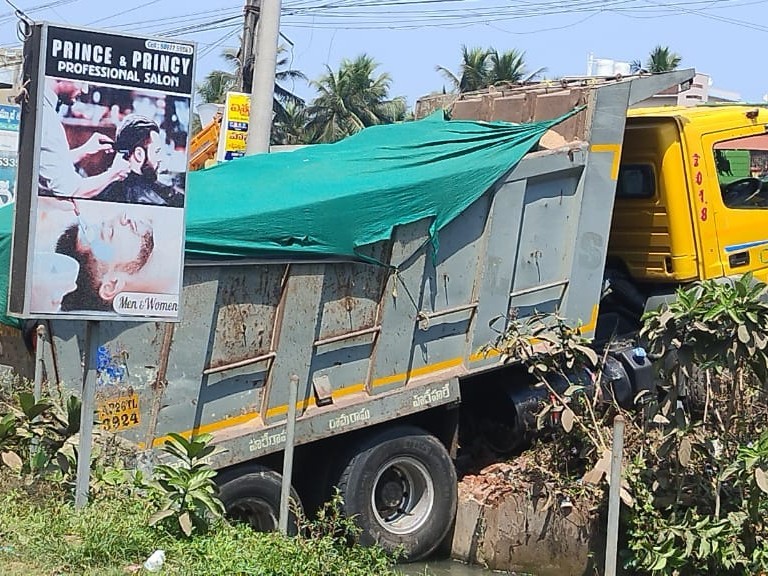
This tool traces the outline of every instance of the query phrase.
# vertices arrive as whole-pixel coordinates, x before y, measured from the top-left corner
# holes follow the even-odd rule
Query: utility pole
[[[255,41],[255,61],[253,75],[253,82],[250,101],[249,123],[246,155],[268,152],[273,114],[273,102],[280,20],[281,0],[261,0],[261,4]]]
[[[241,41],[240,56],[240,65],[239,76],[237,80],[238,89],[242,92],[250,93],[252,85],[254,60],[254,48],[256,28],[259,18],[261,0],[246,0],[244,8],[244,23]]]

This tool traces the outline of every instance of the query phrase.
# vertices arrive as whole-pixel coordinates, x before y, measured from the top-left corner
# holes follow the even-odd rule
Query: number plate
[[[102,428],[107,431],[115,432],[131,428],[140,424],[141,417],[140,417],[138,393],[133,395],[122,396],[99,400],[97,403],[97,408]]]

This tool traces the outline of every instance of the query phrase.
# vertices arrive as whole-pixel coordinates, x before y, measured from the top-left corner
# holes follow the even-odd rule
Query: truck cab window
[[[648,199],[653,197],[655,193],[655,181],[653,167],[648,164],[625,164],[620,167],[617,185],[617,198],[626,199]]]
[[[768,135],[758,135],[722,141],[715,144],[714,149],[715,165],[723,201],[726,207],[734,209],[768,209]]]

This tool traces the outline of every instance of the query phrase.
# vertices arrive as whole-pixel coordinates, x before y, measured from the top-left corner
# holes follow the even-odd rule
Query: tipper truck
[[[309,510],[339,487],[347,515],[354,515],[362,530],[361,541],[404,550],[411,561],[433,552],[450,530],[458,501],[454,460],[470,434],[489,434],[490,445],[503,452],[526,434],[525,413],[533,390],[524,371],[480,350],[496,337],[491,320],[557,311],[601,347],[614,334],[636,330],[643,311],[672,296],[680,284],[750,272],[765,280],[768,261],[768,191],[765,176],[767,111],[754,105],[629,111],[634,104],[693,78],[691,70],[657,75],[566,81],[486,92],[486,120],[541,121],[572,114],[552,127],[559,143],[547,150],[546,141],[507,168],[436,231],[433,217],[394,222],[369,237],[378,239],[352,254],[333,254],[333,246],[312,252],[314,232],[290,235],[267,256],[235,253],[229,235],[249,236],[233,206],[231,230],[221,230],[218,258],[199,258],[198,234],[189,216],[181,323],[103,322],[100,329],[100,374],[97,402],[99,424],[150,454],[172,434],[211,433],[220,450],[210,458],[227,512],[261,530],[276,528],[280,498],[282,457],[288,441],[295,447],[292,497]],[[327,189],[322,203],[302,205],[262,220],[264,227],[284,226],[315,226],[323,214],[334,227],[329,239],[344,239],[376,209],[397,215],[399,207],[377,193],[338,202]],[[48,341],[40,353],[48,379],[77,392],[82,386],[85,321],[45,320]],[[318,179],[343,177],[324,165],[344,150],[351,151],[358,177],[388,181],[373,169],[392,161],[393,147],[383,146],[371,160],[354,155],[355,137],[317,152],[296,151],[276,156],[298,168],[312,162]],[[649,383],[650,362],[631,341],[608,349],[614,388],[630,398]],[[227,173],[238,173],[244,208],[261,191],[249,188],[249,157],[204,171],[190,181],[190,194],[202,194],[213,206]],[[431,182],[419,182],[396,189],[404,210],[414,194],[429,194]],[[294,438],[286,434],[290,386],[298,386]],[[479,135],[461,144],[496,158]],[[496,123],[462,121],[463,130],[490,130]],[[456,189],[444,181],[445,193],[430,198],[450,204]],[[425,168],[415,155],[411,163],[406,152],[403,171]],[[374,140],[386,132],[374,127],[366,132]],[[207,181],[217,190],[199,189]]]

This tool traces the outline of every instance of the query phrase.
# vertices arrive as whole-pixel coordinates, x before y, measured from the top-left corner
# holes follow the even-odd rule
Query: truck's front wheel
[[[455,517],[457,502],[457,485],[455,468],[445,448],[437,438],[418,428],[399,426],[375,434],[362,442],[346,465],[338,484],[343,499],[346,516],[355,518],[361,530],[360,542],[365,545],[378,544],[390,551],[403,550],[408,561],[423,559],[435,550],[446,536]]]

